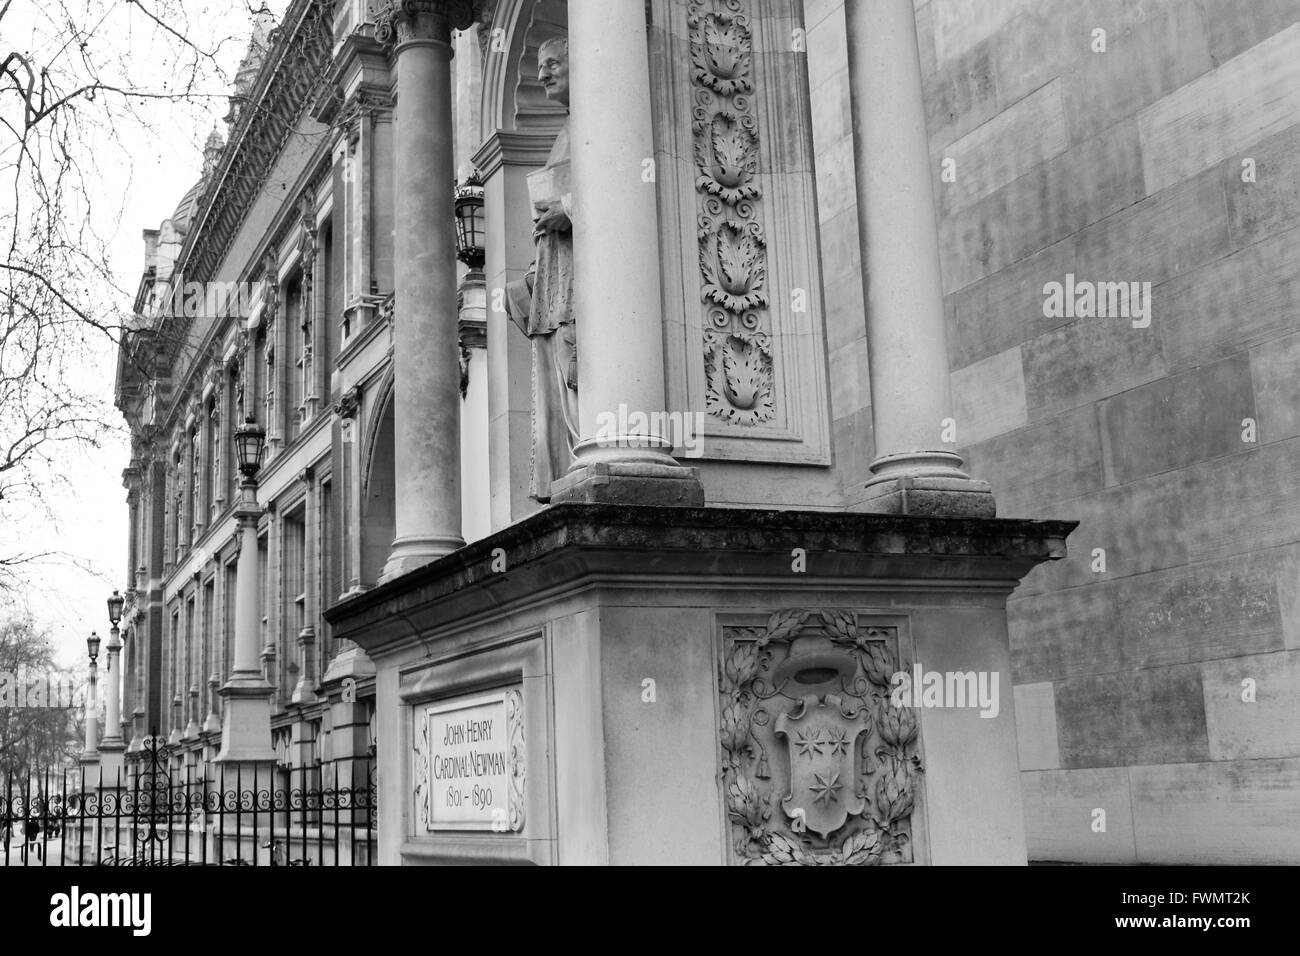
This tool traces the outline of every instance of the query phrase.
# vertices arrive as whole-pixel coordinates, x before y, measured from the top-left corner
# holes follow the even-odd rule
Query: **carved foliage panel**
[[[889,699],[890,679],[910,653],[901,646],[898,619],[859,621],[857,613],[841,609],[787,609],[772,614],[765,626],[722,625],[719,661],[720,733],[723,796],[727,817],[730,861],[742,865],[868,865],[910,863],[914,860],[913,817],[921,785],[919,725],[914,709],[894,706]]]
[[[689,7],[692,97],[692,130],[699,204],[697,238],[702,298],[707,305],[703,344],[706,413],[728,424],[743,427],[770,422],[776,415],[776,389],[767,285],[766,240],[759,214],[763,196],[758,180],[758,123],[751,94],[754,90],[752,37],[744,0],[728,0],[715,10],[712,0],[693,0]]]
[[[802,46],[801,0],[649,0],[653,101],[659,184],[668,397],[672,407],[702,415],[704,459],[831,465],[829,404],[806,55]]]

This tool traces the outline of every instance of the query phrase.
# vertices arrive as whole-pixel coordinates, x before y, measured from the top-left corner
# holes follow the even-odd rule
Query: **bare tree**
[[[201,111],[224,107],[230,86],[222,65],[239,46],[238,31],[252,22],[252,11],[178,0],[85,0],[72,6],[62,0],[0,0],[0,293],[0,520],[17,508],[42,506],[47,488],[61,480],[59,461],[71,446],[96,446],[118,422],[105,389],[86,371],[100,366],[129,326],[133,293],[120,284],[108,255],[114,229],[124,218],[120,196],[106,195],[104,169],[128,167],[144,145],[177,132],[158,129],[159,110],[185,105]],[[39,545],[0,555],[0,587],[14,567],[43,554]],[[150,51],[150,75],[163,78],[153,86],[140,83],[142,47]],[[186,129],[197,143],[207,130],[196,121]]]
[[[80,735],[84,727],[84,687],[74,675],[56,666],[49,635],[28,617],[14,617],[0,624],[0,779],[23,779],[30,773],[61,768],[77,755],[84,740]]]

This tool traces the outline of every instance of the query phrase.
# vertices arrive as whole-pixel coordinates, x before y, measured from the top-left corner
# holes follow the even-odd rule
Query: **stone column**
[[[962,459],[941,440],[946,420],[952,416],[938,240],[913,0],[879,0],[871,3],[845,3],[864,296],[866,304],[872,410],[877,458],[872,464],[863,508],[875,512],[992,516],[996,508],[988,483],[973,480],[961,469]]]
[[[120,693],[121,675],[120,654],[122,646],[119,627],[113,626],[106,646],[105,699],[105,734],[98,744],[100,766],[108,779],[116,779],[115,775],[122,769],[125,746],[121,733],[121,720]]]
[[[216,759],[220,762],[257,764],[274,760],[270,728],[270,702],[272,687],[262,674],[260,655],[259,589],[261,574],[258,546],[257,524],[260,511],[255,502],[256,481],[246,480],[241,485],[242,500],[236,515],[240,536],[240,549],[236,569],[236,584],[234,620],[234,660],[230,678],[220,692],[225,701],[221,749]]]
[[[461,529],[459,356],[456,320],[457,282],[453,197],[454,175],[451,97],[451,29],[463,29],[472,22],[471,3],[446,0],[404,0],[390,3],[380,14],[379,33],[393,39],[398,79],[395,117],[394,356],[395,394],[395,540],[380,580],[389,580],[464,546]]]
[[[653,168],[652,111],[645,11],[642,3],[573,0],[569,5],[570,122],[575,273],[574,286],[578,363],[579,438],[571,471],[554,484],[552,501],[632,501],[649,504],[702,505],[704,496],[695,470],[679,465],[672,456],[671,435],[664,435],[655,418],[666,411],[657,204]]]
[[[97,750],[97,720],[96,716],[97,702],[96,698],[97,680],[97,664],[92,660],[90,664],[90,669],[85,702],[85,734],[82,753],[80,761],[83,765],[97,765],[99,760]]]

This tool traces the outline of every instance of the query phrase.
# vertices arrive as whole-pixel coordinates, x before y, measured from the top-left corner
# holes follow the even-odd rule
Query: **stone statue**
[[[569,137],[567,120],[559,132],[544,167],[528,176],[529,194],[534,210],[535,259],[525,277],[506,286],[507,314],[532,341],[532,438],[530,495],[541,502],[550,501],[552,482],[568,471],[578,437],[577,360],[573,290],[574,256],[569,179]],[[548,98],[569,106],[568,40],[559,38],[545,41],[538,51],[539,77]]]

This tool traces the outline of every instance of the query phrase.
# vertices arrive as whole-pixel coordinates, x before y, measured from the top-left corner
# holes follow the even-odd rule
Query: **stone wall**
[[[973,476],[992,481],[1002,515],[1079,519],[1068,560],[1033,571],[1010,604],[1010,621],[1026,819],[1031,859],[1166,862],[1297,862],[1300,850],[1300,744],[1300,291],[1300,2],[1211,0],[923,0],[916,6],[941,235],[951,368],[959,441]],[[806,0],[837,457],[863,455],[870,427],[848,427],[865,415],[866,344],[860,283],[842,0]],[[1044,285],[1075,281],[1151,283],[1146,317],[1045,317]],[[1254,702],[1243,701],[1244,681],[1254,681]]]

